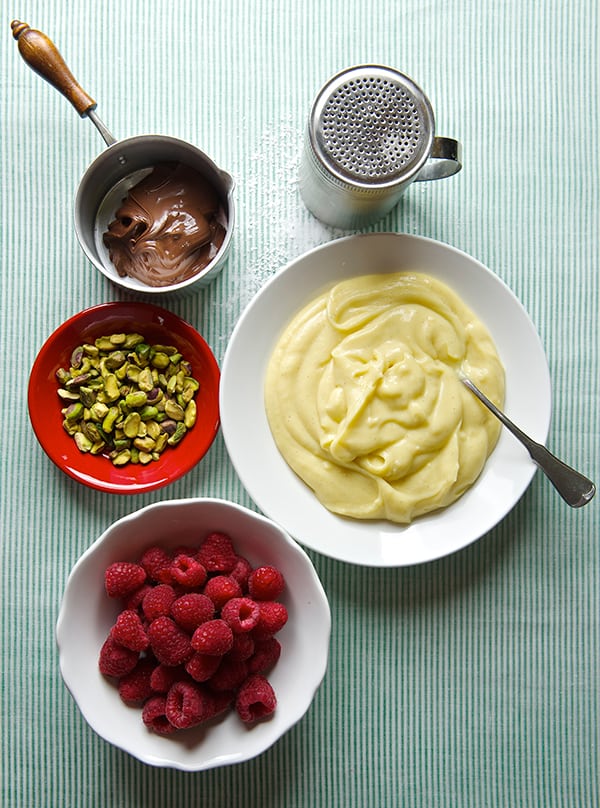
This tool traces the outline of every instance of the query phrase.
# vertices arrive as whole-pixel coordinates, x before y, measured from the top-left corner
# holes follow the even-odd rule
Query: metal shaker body
[[[453,140],[435,137],[435,121],[431,104],[420,88],[408,77],[391,68],[375,65],[362,65],[339,72],[325,84],[315,99],[306,130],[299,179],[301,195],[306,206],[318,219],[332,226],[346,229],[363,226],[382,217],[396,205],[407,186],[416,181],[447,176],[460,170],[460,144]]]

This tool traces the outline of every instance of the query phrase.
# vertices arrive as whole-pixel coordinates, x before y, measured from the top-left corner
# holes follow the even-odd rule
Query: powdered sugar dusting
[[[300,196],[298,179],[303,140],[303,132],[288,117],[282,119],[261,135],[258,147],[250,156],[246,181],[249,201],[260,195],[264,201],[260,209],[249,204],[247,213],[246,230],[248,236],[246,274],[243,287],[244,305],[250,300],[269,278],[290,261],[312,248],[335,238],[338,231],[324,225],[312,216],[306,208]]]
[[[261,133],[239,171],[233,171],[236,181],[236,233],[234,237],[232,252],[240,251],[238,260],[242,261],[235,284],[224,300],[211,304],[220,310],[214,320],[230,323],[230,328],[220,331],[214,338],[213,348],[218,356],[224,355],[232,329],[243,311],[268,280],[291,261],[307,251],[348,233],[324,225],[309,212],[302,201],[299,189],[299,172],[303,143],[303,129],[289,115],[279,119]],[[248,143],[252,140],[250,133],[245,134]]]

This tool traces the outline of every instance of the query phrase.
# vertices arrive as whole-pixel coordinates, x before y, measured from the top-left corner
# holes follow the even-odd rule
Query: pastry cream
[[[359,519],[387,519],[401,524],[455,502],[477,478],[498,439],[500,424],[460,382],[457,372],[462,368],[498,407],[504,403],[504,371],[493,342],[485,326],[447,285],[420,272],[360,276],[339,283],[312,301],[292,319],[282,335],[268,364],[265,388],[266,411],[273,437],[286,462],[331,512]]]

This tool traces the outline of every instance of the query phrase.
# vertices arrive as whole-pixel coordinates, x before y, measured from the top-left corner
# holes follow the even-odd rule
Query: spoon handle
[[[527,449],[533,461],[545,474],[565,501],[573,508],[578,508],[587,504],[594,496],[596,488],[592,481],[560,460],[541,444],[535,441],[519,429],[502,411],[498,409],[468,377],[461,375],[461,381],[506,427]]]

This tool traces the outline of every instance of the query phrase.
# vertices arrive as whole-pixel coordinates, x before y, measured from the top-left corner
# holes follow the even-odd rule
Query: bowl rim
[[[199,463],[209,450],[220,429],[220,407],[219,403],[220,367],[207,341],[193,326],[177,314],[155,303],[139,301],[112,301],[91,306],[72,315],[63,322],[45,339],[34,360],[30,371],[27,392],[27,401],[30,424],[41,447],[50,460],[68,477],[93,489],[106,493],[126,495],[150,492],[168,485],[186,474]],[[160,460],[139,471],[147,478],[139,482],[111,467],[112,479],[101,475],[91,466],[89,458],[64,440],[60,432],[49,434],[47,428],[47,405],[36,397],[38,389],[46,384],[50,367],[57,368],[59,362],[53,362],[52,355],[60,345],[63,338],[69,331],[78,329],[82,320],[91,319],[86,329],[101,332],[102,321],[112,316],[116,319],[147,319],[153,330],[159,327],[168,329],[173,335],[173,341],[178,342],[183,339],[195,346],[203,361],[211,387],[213,403],[208,420],[202,425],[203,429],[196,434],[194,443],[188,443],[186,447],[195,446],[197,450],[179,455],[175,473],[158,475]],[[104,458],[91,458],[98,461]]]
[[[55,626],[55,640],[58,648],[60,673],[66,687],[85,720],[93,731],[107,742],[151,766],[189,771],[200,771],[243,762],[254,758],[266,751],[303,718],[308,711],[327,672],[332,628],[331,607],[321,580],[309,556],[281,525],[260,513],[232,501],[216,497],[192,497],[158,501],[145,506],[116,520],[107,527],[79,557],[71,569],[63,593]],[[312,639],[318,635],[321,654],[314,653],[310,658],[309,679],[303,677],[304,698],[287,704],[285,721],[275,727],[265,723],[266,730],[253,748],[247,751],[216,755],[199,765],[188,760],[168,758],[169,744],[174,742],[171,738],[163,739],[166,752],[162,757],[134,749],[127,743],[128,739],[96,726],[89,700],[83,698],[81,682],[76,679],[66,653],[73,636],[71,622],[76,619],[78,627],[82,621],[81,609],[77,611],[77,618],[73,618],[74,587],[79,575],[84,574],[102,548],[106,550],[122,541],[119,531],[141,518],[148,518],[158,510],[175,510],[182,507],[189,508],[192,512],[196,509],[230,510],[245,520],[266,526],[279,537],[286,551],[295,558],[295,563],[301,562],[304,583],[309,583],[311,590],[308,594],[303,590],[300,595],[307,598],[306,603],[319,612],[319,629]],[[122,706],[116,688],[107,684],[114,693],[115,703]],[[141,723],[141,716],[137,713],[132,717]],[[92,599],[85,601],[92,610]],[[100,595],[105,600],[104,591]]]

